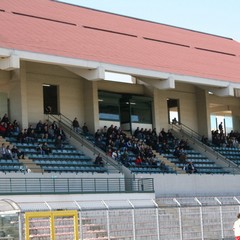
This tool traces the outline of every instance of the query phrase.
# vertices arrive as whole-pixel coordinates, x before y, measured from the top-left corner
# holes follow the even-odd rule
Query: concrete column
[[[26,66],[25,62],[21,62],[20,67],[20,69],[12,71],[12,74],[10,82],[9,98],[10,100],[10,111],[11,120],[14,121],[15,119],[19,122],[21,127],[23,128],[27,128],[28,126],[28,115],[27,94],[27,81],[26,70]]]
[[[233,129],[236,130],[240,128],[240,111],[238,106],[234,106],[232,107],[231,108],[232,113]]]
[[[209,109],[208,92],[205,90],[201,89],[197,89],[196,94],[197,108],[198,126],[198,130],[199,134],[203,135],[209,138],[210,140],[211,136],[211,130],[210,113]]]
[[[96,81],[89,81],[87,79],[84,83],[84,112],[85,118],[84,118],[90,131],[94,133],[99,127],[99,116],[98,97],[98,86]]]

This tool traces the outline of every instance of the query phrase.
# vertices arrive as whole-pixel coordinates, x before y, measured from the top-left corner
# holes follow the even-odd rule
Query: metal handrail
[[[150,193],[154,192],[154,182],[152,178],[126,178],[128,179],[120,178],[64,178],[54,177],[50,178],[0,178],[0,195],[9,194],[68,194],[91,193],[136,193]],[[126,189],[125,185],[126,181],[128,184],[128,188]]]
[[[195,144],[202,148],[205,153],[213,154],[211,155],[220,160],[224,162],[227,166],[228,167],[221,167],[225,170],[227,170],[232,169],[232,173],[235,174],[237,173],[238,174],[240,173],[239,166],[231,161],[227,158],[216,151],[212,148],[205,144],[201,141],[202,136],[190,128],[185,125],[181,123],[177,124],[171,124],[172,129],[176,129],[189,137],[193,143],[194,144]]]
[[[106,154],[103,150],[96,146],[94,142],[88,140],[87,137],[88,136],[85,136],[79,132],[74,131],[73,127],[72,126],[72,120],[60,113],[57,115],[53,115],[49,114],[48,116],[48,120],[51,121],[55,121],[62,127],[63,127],[66,132],[67,133],[68,133],[70,138],[72,137],[76,140],[83,146],[84,146],[94,153],[95,154],[101,154],[101,155],[106,167],[108,168],[110,166],[115,168],[116,170],[116,172],[122,172],[123,165],[121,163],[117,162],[106,155]]]

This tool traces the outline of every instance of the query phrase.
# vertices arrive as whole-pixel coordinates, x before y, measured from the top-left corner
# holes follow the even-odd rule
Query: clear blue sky
[[[194,30],[232,38],[240,42],[240,0],[61,0],[61,1],[105,11],[148,20]]]

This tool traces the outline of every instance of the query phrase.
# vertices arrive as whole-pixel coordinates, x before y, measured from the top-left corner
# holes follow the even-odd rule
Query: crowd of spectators
[[[34,128],[31,123],[28,128],[21,129],[16,119],[11,123],[6,113],[4,115],[0,121],[0,134],[4,137],[15,137],[18,143],[36,144],[36,151],[40,154],[48,154],[52,153],[52,149],[48,145],[47,140],[50,139],[54,142],[54,147],[57,149],[63,149],[64,145],[64,141],[66,141],[66,135],[62,128],[58,126],[55,121],[51,123],[46,119],[43,123],[40,119]],[[11,149],[10,145],[6,146],[3,144],[0,150],[1,157],[5,159],[12,159],[16,158],[17,159],[24,158],[25,153],[19,150],[15,144]],[[38,138],[42,139],[42,143],[38,143]]]
[[[96,131],[94,136],[96,145],[105,151],[107,155],[128,167],[131,166],[132,161],[132,154],[134,154],[134,165],[137,167],[145,167],[147,166],[155,168],[159,168],[165,171],[167,171],[166,165],[156,157],[153,150],[160,154],[167,153],[173,153],[174,156],[179,159],[179,162],[182,163],[187,173],[193,173],[198,172],[193,163],[188,161],[186,151],[189,147],[187,140],[175,138],[170,130],[165,131],[164,127],[158,134],[155,129],[149,129],[137,128],[132,135],[128,136],[119,128],[116,126],[111,125],[110,127],[104,126],[103,128]],[[174,149],[174,152],[171,150]]]
[[[153,150],[155,150],[160,153],[160,142],[162,142],[169,137],[173,137],[170,131],[166,132],[162,128],[162,130],[158,135],[155,129],[149,129],[137,128],[132,135],[127,136],[121,129],[116,126],[111,125],[110,127],[104,126],[103,128],[96,131],[94,136],[96,145],[105,151],[107,155],[128,167],[133,166],[132,163],[137,167],[146,167],[159,168],[164,171],[167,171],[167,166],[166,168],[165,163],[159,160]]]
[[[225,135],[223,131],[215,130],[213,130],[212,133],[212,143],[214,146],[221,147],[238,148],[239,148],[240,134],[239,132],[235,130],[236,131],[232,130],[229,134]]]

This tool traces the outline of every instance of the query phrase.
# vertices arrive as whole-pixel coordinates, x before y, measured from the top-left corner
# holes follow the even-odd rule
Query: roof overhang
[[[93,61],[82,59],[70,58],[59,56],[40,53],[36,53],[27,51],[22,51],[11,49],[0,48],[0,69],[5,70],[11,70],[20,68],[20,60],[50,64],[58,65],[63,67],[77,75],[82,77],[88,80],[94,81],[103,80],[105,79],[105,71],[117,73],[127,74],[132,76],[140,80],[145,83],[158,89],[174,89],[176,82],[179,82],[193,84],[209,91],[210,91],[219,96],[234,96],[234,89],[240,89],[240,83],[235,83],[213,79],[208,79],[199,77],[182,75],[178,74],[174,74],[169,72],[163,72],[146,69],[141,69],[133,67],[116,65],[108,63]]]

